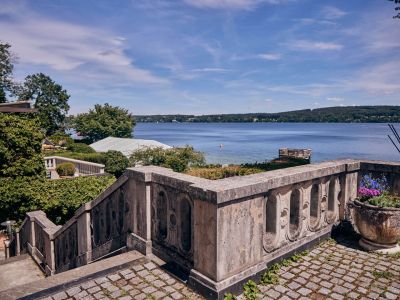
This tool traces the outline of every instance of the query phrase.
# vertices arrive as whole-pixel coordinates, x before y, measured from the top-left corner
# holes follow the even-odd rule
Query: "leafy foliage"
[[[253,280],[249,280],[244,286],[244,295],[247,300],[254,300],[258,299],[257,295],[260,291],[257,285]]]
[[[46,155],[49,156],[60,156],[74,159],[83,160],[95,163],[104,164],[106,163],[106,157],[104,153],[96,153],[98,152],[92,153],[83,153],[67,151],[61,151],[46,151]]]
[[[12,90],[13,84],[12,80],[13,64],[12,59],[13,61],[12,55],[10,51],[11,45],[7,43],[1,43],[0,41],[0,103],[2,103],[6,102],[6,92]]]
[[[186,174],[207,179],[216,180],[236,176],[243,176],[263,172],[263,170],[255,168],[250,168],[239,166],[229,166],[225,167],[217,166],[213,167],[191,168],[185,172]]]
[[[292,263],[299,262],[304,256],[308,255],[309,252],[306,250],[300,253],[296,253],[287,259],[282,260],[280,263],[276,263],[267,269],[261,277],[261,283],[264,284],[278,284],[279,280],[279,276],[278,274],[282,266],[283,267],[287,267],[291,265]]]
[[[250,164],[250,163],[239,165],[232,165],[225,167],[220,166],[222,165],[210,165],[199,167],[195,167],[188,169],[185,173],[190,175],[208,179],[215,180],[236,176],[243,176],[267,171],[279,169],[301,165],[309,163],[307,160],[294,158],[287,158],[283,159],[275,159],[271,161],[262,163],[256,163]]]
[[[61,146],[67,146],[74,143],[74,140],[68,135],[63,132],[56,132],[56,133],[52,135],[47,137],[50,141],[56,145]]]
[[[132,132],[135,125],[135,118],[125,109],[112,106],[107,103],[103,105],[96,104],[94,108],[87,113],[80,114],[71,119],[72,126],[82,135],[86,137],[93,142],[110,136],[128,138],[132,137]]]
[[[372,205],[384,208],[385,207],[396,208],[400,208],[400,197],[397,195],[391,195],[387,192],[384,192],[382,195],[374,197],[368,199],[367,202]]]
[[[118,177],[122,174],[129,165],[129,159],[124,156],[121,152],[111,150],[107,152],[103,153],[99,153],[95,152],[91,153],[85,153],[66,151],[46,151],[46,155],[51,156],[60,156],[75,159],[82,160],[95,163],[104,164],[105,166],[105,171]]]
[[[35,119],[30,119],[26,116],[0,113],[0,177],[36,176],[44,176],[44,164],[41,152],[41,144],[44,137],[38,125],[38,121]]]
[[[382,173],[380,176],[369,174],[364,174],[361,179],[358,191],[358,197],[360,201],[365,202],[371,205],[382,207],[400,208],[400,196],[396,195],[391,195],[389,190],[390,190],[387,178]]]
[[[234,300],[237,298],[231,293],[225,293],[224,296],[224,300]]]
[[[81,153],[95,153],[96,151],[88,145],[84,143],[69,143],[67,146],[67,150],[74,152]]]
[[[105,155],[106,159],[105,166],[105,171],[112,174],[117,178],[123,174],[126,169],[129,165],[129,159],[126,157],[119,151],[109,150],[111,151],[106,152]]]
[[[396,6],[395,5],[395,9],[396,13],[398,11],[400,11],[400,0],[390,0],[388,1],[394,2]],[[394,15],[393,18],[396,18],[400,19],[400,12],[398,12],[397,15]]]
[[[88,177],[79,177],[71,179],[56,180],[40,179],[29,177],[22,177],[14,179],[10,178],[0,178],[0,220],[13,219],[20,222],[24,219],[27,212],[35,210],[43,210],[52,221],[57,224],[62,224],[71,218],[76,210],[83,204],[94,199],[116,180],[113,176],[90,176]]]
[[[192,166],[203,166],[205,163],[205,161],[203,153],[196,151],[190,146],[184,146],[186,147],[165,149],[161,147],[150,148],[146,148],[140,149],[132,153],[130,160],[131,165],[151,165],[160,166],[172,169],[177,172],[183,172]]]
[[[58,165],[57,166],[56,170],[60,177],[61,176],[73,176],[75,173],[75,166],[73,163],[67,162],[65,163],[61,163]]]
[[[38,113],[42,128],[46,129],[46,134],[50,135],[54,133],[58,130],[63,127],[66,115],[69,109],[68,100],[70,97],[62,86],[56,83],[48,76],[42,73],[30,75],[25,78],[25,81],[21,90],[18,94],[19,98],[23,100],[30,100],[34,101],[34,107],[38,109]]]

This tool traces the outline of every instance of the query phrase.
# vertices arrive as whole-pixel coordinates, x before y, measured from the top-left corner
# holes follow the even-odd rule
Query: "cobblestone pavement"
[[[356,241],[340,238],[336,242],[332,240],[326,242],[313,249],[305,256],[278,271],[279,280],[278,284],[257,285],[259,292],[255,299],[379,299],[400,299],[400,256],[395,257],[364,252],[360,250]],[[186,285],[152,262],[144,261],[138,264],[117,272],[91,280],[58,293],[46,298],[55,300],[70,299],[120,299],[124,300],[133,299],[203,299],[191,290]],[[243,293],[236,298],[240,300],[247,299]]]
[[[359,249],[357,241],[340,238],[336,241],[332,240],[327,241],[315,248],[299,260],[286,267],[281,267],[278,273],[280,283],[267,285],[257,284],[260,293],[256,296],[260,299],[354,299],[400,299],[400,256],[396,257],[365,252]],[[243,293],[237,299],[246,299]]]
[[[118,299],[123,300],[138,299],[136,300],[151,299],[178,300],[179,299],[204,299],[196,294],[183,283],[175,278],[152,262],[143,262],[120,271],[112,273],[108,275],[96,278],[52,295],[44,299],[50,300],[75,299],[82,299],[86,300],[99,299]]]

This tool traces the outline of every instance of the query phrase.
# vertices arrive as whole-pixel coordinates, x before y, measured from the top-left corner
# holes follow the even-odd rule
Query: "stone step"
[[[26,284],[45,278],[45,276],[42,271],[38,266],[27,253],[22,255],[17,256],[0,261],[0,292],[18,286]]]
[[[0,300],[23,299],[38,299],[61,290],[63,290],[80,283],[113,271],[125,268],[130,265],[145,261],[146,259],[143,255],[136,251],[131,251],[108,258],[64,272],[45,278],[40,279],[30,283],[29,284],[15,285],[6,289],[0,290]],[[1,285],[2,281],[8,279],[6,277],[0,281]]]

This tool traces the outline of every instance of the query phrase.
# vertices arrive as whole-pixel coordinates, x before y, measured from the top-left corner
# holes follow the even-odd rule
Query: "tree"
[[[69,109],[68,100],[70,97],[65,89],[60,85],[56,83],[48,76],[42,73],[27,76],[18,97],[22,100],[32,100],[34,103],[34,107],[38,109],[38,114],[42,128],[46,130],[46,135],[51,135],[63,127],[66,116]]]
[[[133,128],[135,125],[135,118],[127,110],[119,107],[114,107],[107,103],[103,105],[96,104],[93,110],[91,110],[87,113],[78,114],[72,121],[72,125],[77,132],[86,137],[92,142],[111,136],[114,137],[122,137],[127,138],[132,137]]]
[[[388,0],[395,3],[396,7],[395,6],[395,11],[400,11],[400,0]],[[398,12],[397,15],[393,16],[393,18],[397,18],[400,19],[400,12]]]
[[[121,176],[129,165],[129,161],[127,157],[126,157],[119,151],[110,150],[105,153],[106,160],[105,165],[105,171],[109,173],[114,175],[117,178]]]
[[[13,68],[12,55],[10,51],[11,45],[7,43],[1,43],[0,41],[0,103],[2,103],[6,102],[6,91],[11,91],[12,89],[13,84],[12,77]]]
[[[148,148],[144,148],[134,151],[130,157],[130,162],[132,166],[139,165],[151,165],[160,166],[164,167],[169,168],[177,172],[182,172],[186,171],[189,167],[196,166],[201,166],[205,165],[205,159],[203,153],[196,151],[190,146],[186,146],[184,147],[165,149],[161,147]]]
[[[0,177],[36,176],[40,177],[44,176],[44,163],[41,151],[41,146],[44,136],[38,124],[38,120],[36,118],[32,119],[28,119],[28,117],[19,115],[0,113]]]

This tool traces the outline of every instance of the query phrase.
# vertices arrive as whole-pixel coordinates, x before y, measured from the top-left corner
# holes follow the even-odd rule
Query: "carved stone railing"
[[[213,181],[174,172],[168,169],[153,166],[131,168],[110,187],[97,198],[78,209],[72,219],[51,234],[45,234],[51,226],[42,220],[43,214],[36,216],[29,215],[19,231],[17,243],[21,252],[28,250],[46,264],[51,274],[60,272],[92,262],[126,249],[136,249],[147,255],[153,254],[168,262],[174,262],[190,273],[189,284],[209,298],[222,298],[225,291],[233,291],[246,280],[258,276],[273,262],[309,247],[330,236],[333,225],[348,218],[347,203],[356,198],[360,175],[365,173],[386,174],[394,192],[400,192],[400,164],[374,161],[338,160],[239,177],[234,177]]]
[[[46,157],[44,158],[46,170],[51,171],[56,169],[58,164],[64,163],[66,162],[70,162],[74,164],[78,175],[85,175],[102,174],[104,173],[105,165],[91,162],[63,157],[57,156],[49,156],[51,157]]]
[[[54,232],[58,230],[61,226],[57,226],[48,219],[43,211],[34,211],[28,213],[24,221],[14,236],[16,242],[14,251],[16,256],[23,253],[29,253],[47,275],[51,275],[55,273],[54,256]]]

